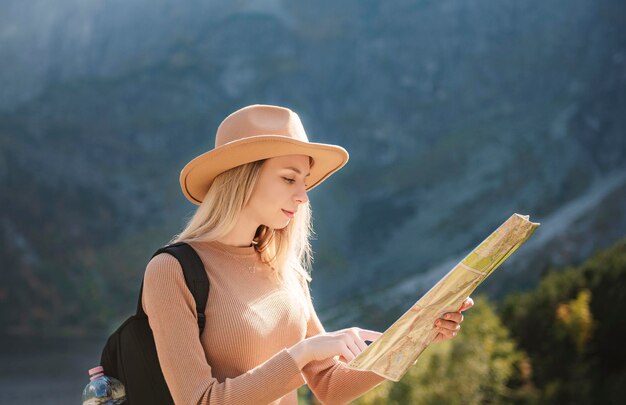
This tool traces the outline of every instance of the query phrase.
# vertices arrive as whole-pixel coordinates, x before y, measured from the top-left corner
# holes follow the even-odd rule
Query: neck
[[[239,217],[234,228],[227,234],[218,240],[221,243],[232,246],[241,247],[248,247],[252,245],[254,237],[259,225],[251,221],[246,220],[243,215]]]

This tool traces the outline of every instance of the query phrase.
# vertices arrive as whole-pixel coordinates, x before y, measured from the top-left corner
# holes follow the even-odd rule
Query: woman
[[[180,180],[184,195],[199,207],[184,229],[172,242],[186,241],[195,249],[202,260],[210,280],[210,291],[205,313],[207,326],[199,339],[194,299],[186,287],[180,265],[175,258],[167,254],[155,255],[146,268],[142,303],[152,328],[163,374],[176,404],[297,404],[296,389],[306,382],[322,403],[348,403],[385,379],[373,373],[348,369],[345,364],[366,348],[366,340],[375,341],[381,333],[355,327],[326,333],[315,312],[308,288],[311,251],[309,242],[311,214],[307,192],[343,166],[348,160],[348,153],[339,146],[309,142],[298,115],[286,108],[266,105],[252,105],[232,113],[218,127],[214,149],[195,158],[182,169]],[[450,319],[439,319],[438,342],[455,336],[462,321],[461,312],[449,313]],[[469,298],[463,310],[473,305]]]

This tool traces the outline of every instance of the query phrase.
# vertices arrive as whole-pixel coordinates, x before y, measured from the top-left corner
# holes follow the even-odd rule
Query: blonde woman
[[[251,105],[230,114],[218,127],[214,148],[190,161],[181,172],[181,186],[186,199],[199,206],[185,228],[172,242],[186,242],[199,254],[211,284],[205,313],[206,327],[199,339],[194,299],[185,285],[180,264],[174,257],[163,253],[154,257],[146,267],[142,304],[153,332],[159,360],[167,385],[176,404],[297,404],[297,388],[306,383],[320,402],[327,404],[343,404],[355,399],[385,379],[373,373],[348,369],[345,364],[367,347],[365,341],[375,341],[381,333],[355,327],[327,333],[316,315],[309,292],[311,213],[307,192],[343,166],[348,160],[348,153],[339,146],[309,142],[298,115],[287,108],[267,105]],[[462,321],[461,312],[449,313],[450,319],[438,319],[439,341],[455,336]]]

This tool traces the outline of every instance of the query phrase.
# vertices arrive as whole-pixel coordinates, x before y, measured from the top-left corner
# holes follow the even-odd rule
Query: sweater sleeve
[[[309,387],[318,400],[325,404],[347,404],[381,383],[387,379],[369,371],[361,371],[348,368],[344,363],[334,358],[320,361],[312,361],[302,368],[302,373]],[[304,286],[308,299],[310,316],[307,325],[307,338],[325,332],[324,328],[315,311],[308,290],[308,286]]]
[[[148,263],[144,277],[144,285],[142,303],[154,336],[159,361],[167,384],[176,405],[201,404],[265,404],[276,400],[300,386],[302,382],[301,372],[296,362],[286,349],[280,351],[260,365],[237,377],[220,382],[213,375],[200,342],[194,298],[186,286],[181,266],[177,259],[165,252],[156,256]]]

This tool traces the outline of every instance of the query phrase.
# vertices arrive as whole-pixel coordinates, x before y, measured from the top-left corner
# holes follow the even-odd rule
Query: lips
[[[295,212],[293,212],[282,209],[283,213],[289,218],[291,219],[294,218],[295,214]]]

